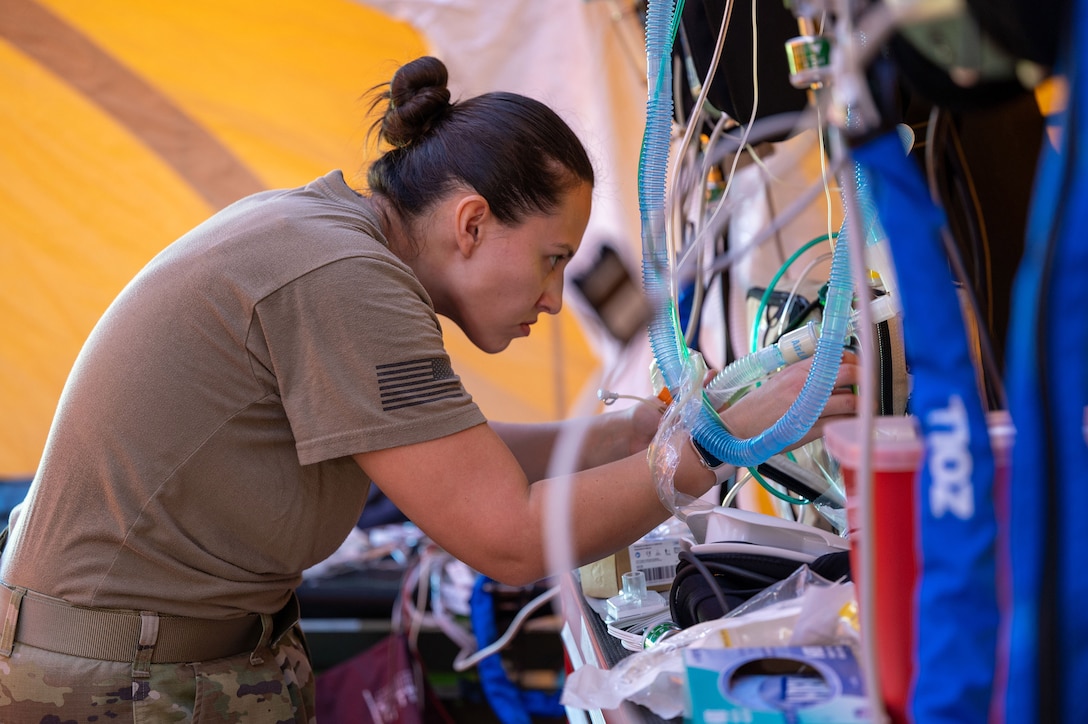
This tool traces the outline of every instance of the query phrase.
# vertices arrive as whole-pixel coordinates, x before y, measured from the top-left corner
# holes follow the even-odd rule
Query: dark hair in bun
[[[444,64],[434,57],[423,57],[401,68],[395,75],[385,92],[381,93],[375,103],[388,102],[387,109],[379,122],[381,139],[395,148],[407,147],[422,137],[445,116],[450,107],[450,93],[447,87],[448,73]]]
[[[368,180],[370,191],[389,200],[403,218],[411,219],[429,210],[438,200],[459,186],[468,186],[484,197],[498,220],[513,225],[530,215],[554,212],[566,191],[581,182],[594,184],[594,171],[585,149],[570,127],[550,107],[520,94],[494,92],[451,103],[447,68],[438,58],[422,57],[400,67],[388,85],[379,86],[372,110],[386,102],[385,114],[373,124],[383,142],[392,147],[369,167]]]

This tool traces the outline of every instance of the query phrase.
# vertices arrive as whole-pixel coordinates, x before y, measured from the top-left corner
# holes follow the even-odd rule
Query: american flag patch
[[[424,404],[441,400],[461,397],[463,393],[459,380],[455,375],[448,359],[442,358],[431,358],[379,365],[376,369],[383,412]]]

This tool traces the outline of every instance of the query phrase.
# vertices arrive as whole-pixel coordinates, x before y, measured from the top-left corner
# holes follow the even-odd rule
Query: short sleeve
[[[439,320],[424,289],[409,268],[392,256],[375,253],[330,262],[288,283],[256,304],[254,331],[261,338],[255,342],[291,425],[300,462],[304,465],[347,455],[426,441],[458,432],[485,421],[484,416],[463,387],[444,348]]]

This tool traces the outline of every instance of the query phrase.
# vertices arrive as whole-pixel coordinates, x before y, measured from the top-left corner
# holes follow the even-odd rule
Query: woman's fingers
[[[738,437],[747,438],[757,435],[775,423],[800,396],[808,378],[812,359],[785,368],[751,391],[722,413],[726,427]],[[857,410],[857,397],[854,390],[860,378],[860,369],[855,353],[844,351],[843,360],[838,369],[834,387],[817,423],[799,444],[803,444],[820,436],[823,420],[854,415]]]

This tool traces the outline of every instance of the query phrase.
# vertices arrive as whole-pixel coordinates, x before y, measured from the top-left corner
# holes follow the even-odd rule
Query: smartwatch
[[[720,460],[696,440],[693,435],[689,439],[700,460],[703,465],[715,474],[715,482],[719,485],[725,482],[734,475],[736,467]]]

